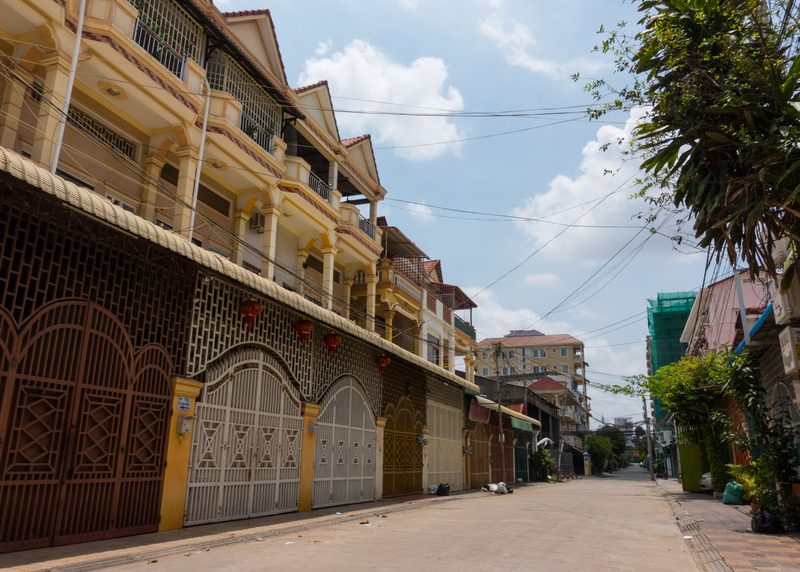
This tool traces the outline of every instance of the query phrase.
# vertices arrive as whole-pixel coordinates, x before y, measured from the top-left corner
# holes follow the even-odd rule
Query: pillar
[[[301,412],[303,419],[303,427],[301,451],[299,494],[298,508],[299,512],[306,512],[310,511],[312,507],[313,485],[315,454],[315,448],[317,425],[317,420],[321,407],[320,405],[308,403],[301,404]]]
[[[366,330],[370,332],[375,332],[375,317],[376,295],[376,287],[378,279],[374,272],[365,276],[365,280],[367,287],[366,312]]]
[[[421,324],[413,326],[413,330],[414,340],[413,338],[414,346],[414,354],[423,358],[426,359],[422,354],[423,343],[422,342],[423,328]]]
[[[145,166],[146,176],[143,182],[141,216],[150,222],[156,223],[156,203],[160,181],[161,171],[165,164],[165,160],[161,157],[157,155],[148,155],[145,159]]]
[[[370,215],[370,221],[373,225],[377,225],[377,201],[370,201],[370,212],[369,217]]]
[[[231,257],[231,261],[235,264],[241,266],[243,262],[247,224],[250,218],[250,214],[240,210],[234,213],[234,226],[233,230],[236,237]]]
[[[375,489],[375,500],[381,500],[383,491],[384,446],[386,420],[386,417],[376,417],[376,443],[375,466],[375,475],[374,479]]]
[[[262,207],[262,213],[265,217],[265,230],[262,236],[262,251],[264,255],[264,260],[262,264],[262,276],[271,280],[275,280],[275,260],[277,249],[279,219],[281,212],[280,208],[276,206],[268,206]]]
[[[386,324],[385,328],[385,332],[384,336],[387,341],[392,342],[393,338],[393,318],[396,312],[391,310],[386,310],[384,314]]]
[[[39,62],[46,70],[42,101],[39,108],[31,157],[33,161],[50,170],[54,150],[55,140],[61,115],[61,106],[65,99],[69,73],[70,62],[65,55],[57,53],[44,58]]]
[[[462,429],[462,442],[463,460],[462,464],[463,484],[464,489],[468,490],[472,488],[471,477],[471,441],[472,431],[466,429]]]
[[[22,114],[22,109],[25,93],[25,87],[20,83],[12,78],[7,79],[6,91],[3,95],[2,106],[0,109],[0,130],[2,133],[0,140],[0,146],[13,150],[18,150],[16,145],[19,125]]]
[[[343,288],[344,306],[343,317],[349,320],[350,319],[351,297],[352,287],[354,283],[354,278],[350,278],[343,281]]]
[[[309,255],[308,251],[300,248],[297,252],[297,259],[296,272],[297,278],[296,291],[303,296],[305,287],[305,263]]]
[[[161,503],[159,531],[178,529],[183,526],[184,511],[189,473],[192,433],[178,434],[179,422],[186,417],[192,420],[192,431],[198,430],[193,421],[197,398],[204,384],[193,380],[174,378],[172,382],[173,395],[170,421],[166,447],[166,465]]]
[[[193,199],[194,185],[198,158],[194,149],[182,151],[179,156],[179,174],[176,192],[177,198],[175,205],[173,224],[173,230],[183,236],[188,237],[191,214],[191,207]]]
[[[328,174],[328,185],[332,191],[334,190],[338,190],[338,164],[334,161],[329,163]]]
[[[322,248],[323,258],[323,307],[329,310],[332,310],[333,300],[333,277],[335,256],[339,249],[334,246],[326,246]]]

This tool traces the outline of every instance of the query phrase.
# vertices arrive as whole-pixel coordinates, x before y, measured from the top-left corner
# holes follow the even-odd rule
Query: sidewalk
[[[450,498],[424,494],[393,498],[365,503],[323,509],[302,513],[294,512],[257,518],[204,525],[163,532],[123,537],[106,540],[0,554],[0,570],[13,570],[21,572],[66,572],[110,569],[138,562],[146,562],[170,555],[191,552],[200,552],[233,544],[260,541],[274,536],[301,532],[343,521],[357,521],[378,518],[390,514],[463,498],[467,495],[486,495],[480,491],[455,491]],[[526,483],[518,486],[535,487],[541,483]]]
[[[724,571],[745,572],[769,570],[782,571],[786,570],[800,571],[800,533],[791,533],[776,535],[756,533],[752,532],[750,524],[751,519],[749,506],[724,505],[719,499],[715,499],[708,493],[685,493],[677,479],[657,480],[658,486],[672,506],[678,525],[691,547],[699,568],[709,572],[720,572]]]

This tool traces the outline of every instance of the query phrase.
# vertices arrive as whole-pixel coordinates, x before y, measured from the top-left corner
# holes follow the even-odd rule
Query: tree
[[[638,456],[641,459],[649,458],[647,439],[645,430],[641,426],[637,426],[634,431],[633,442],[633,449],[634,455]]]
[[[615,455],[623,455],[626,448],[626,438],[624,432],[620,429],[612,425],[607,425],[596,430],[594,434],[608,437],[612,444],[612,453]]]
[[[794,0],[634,0],[643,16],[639,23],[642,28],[633,38],[625,35],[625,23],[612,30],[597,50],[617,55],[617,71],[633,74],[630,85],[616,91],[607,80],[592,81],[586,87],[604,105],[589,111],[596,118],[610,111],[642,106],[649,108],[648,118],[635,129],[634,152],[639,153],[644,172],[639,194],[652,202],[655,212],[671,206],[687,210],[700,246],[709,247],[718,259],[725,255],[734,266],[741,257],[754,275],[762,267],[774,278],[779,274],[770,254],[775,240],[788,236],[794,243],[800,242],[800,210],[793,204],[800,190],[800,68],[798,24],[800,9]],[[787,287],[794,273],[793,266],[785,272],[782,287]],[[616,96],[613,102],[604,102],[609,89]]]
[[[584,443],[587,451],[591,454],[591,465],[593,474],[600,474],[605,470],[607,462],[613,456],[613,448],[610,438],[600,435],[591,435],[585,439]]]

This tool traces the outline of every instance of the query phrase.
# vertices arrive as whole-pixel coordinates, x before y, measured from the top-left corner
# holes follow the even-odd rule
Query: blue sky
[[[629,135],[634,116],[622,113],[594,123],[576,113],[592,103],[582,86],[569,78],[578,71],[584,78],[609,78],[619,86],[624,78],[612,76],[612,58],[592,52],[600,25],[609,27],[622,20],[634,23],[639,19],[632,6],[619,0],[383,0],[254,0],[216,0],[222,11],[270,9],[291,87],[328,80],[342,138],[371,134],[381,181],[388,193],[378,212],[400,228],[432,258],[442,260],[445,281],[467,290],[479,306],[472,316],[480,338],[503,335],[512,329],[535,328],[547,334],[568,333],[585,342],[589,382],[619,383],[619,376],[645,373],[646,303],[659,292],[694,290],[702,283],[705,255],[686,245],[674,250],[668,220],[660,234],[651,235],[634,216],[648,206],[630,198],[636,163],[623,160],[616,143]],[[593,417],[610,421],[618,415],[642,420],[641,400],[616,397],[591,389]],[[522,111],[514,117],[489,115],[510,111]]]

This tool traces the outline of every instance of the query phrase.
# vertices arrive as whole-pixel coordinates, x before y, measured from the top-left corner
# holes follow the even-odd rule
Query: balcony
[[[375,225],[370,221],[364,218],[359,215],[359,224],[358,222],[359,229],[372,239],[375,240]]]
[[[180,80],[185,79],[186,62],[190,57],[200,64],[203,52],[204,36],[201,26],[184,10],[174,2],[154,0],[147,2],[135,2],[139,13],[133,33],[133,40]]]
[[[308,178],[308,186],[327,202],[331,203],[331,188],[319,176],[314,173],[309,171]]]
[[[403,276],[395,269],[393,273],[394,283],[395,287],[399,288],[409,294],[414,300],[420,301],[422,296],[422,289]]]
[[[465,334],[473,340],[476,341],[476,331],[474,327],[468,322],[464,320],[457,315],[453,315],[455,328]]]

